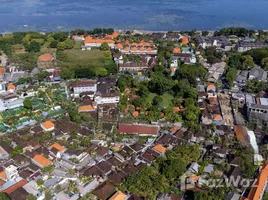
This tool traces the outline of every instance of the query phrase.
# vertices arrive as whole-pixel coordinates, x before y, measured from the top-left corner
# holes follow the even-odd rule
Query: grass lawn
[[[163,104],[166,108],[167,107],[172,103],[172,99],[174,98],[173,96],[166,92],[167,93],[165,93],[162,95],[161,96],[163,100]],[[150,93],[148,97],[147,98],[148,101],[152,102],[153,98],[158,95],[154,93]]]
[[[68,55],[69,60],[72,62],[87,62],[96,60],[100,59],[103,55],[103,52],[99,50],[95,50],[85,51],[74,49],[70,49],[72,50],[67,50],[63,51]]]

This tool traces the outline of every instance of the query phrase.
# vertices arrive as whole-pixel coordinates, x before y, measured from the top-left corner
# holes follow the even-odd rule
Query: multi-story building
[[[268,47],[268,43],[256,42],[257,43],[251,42],[239,42],[241,43],[237,44],[236,48],[238,52],[245,52],[252,49],[263,48]]]
[[[203,36],[200,35],[195,38],[199,46],[200,46],[204,49],[208,48],[209,47],[216,47],[218,49],[225,50],[223,51],[228,51],[232,49],[232,45],[229,41],[225,36],[217,36],[215,37]]]
[[[108,78],[101,78],[98,80],[97,87],[97,91],[95,96],[94,99],[97,104],[103,104],[118,103],[120,99],[120,94],[116,89],[115,87],[116,83],[116,79]]]
[[[268,98],[257,98],[253,96],[250,94],[246,94],[246,95],[247,115],[250,122],[251,122],[259,126],[268,126]]]
[[[97,90],[97,84],[96,80],[85,80],[77,82],[72,85],[73,90],[76,95],[81,93],[84,92],[94,92],[94,94]]]

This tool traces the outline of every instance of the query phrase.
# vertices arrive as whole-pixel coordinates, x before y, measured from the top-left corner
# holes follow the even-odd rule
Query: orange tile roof
[[[147,41],[144,45],[144,46],[149,47],[152,45],[148,42]]]
[[[156,151],[157,151],[161,153],[165,153],[167,149],[160,144],[158,144],[153,147]]]
[[[4,170],[0,172],[0,178],[5,180],[6,178],[6,174]]]
[[[150,47],[146,49],[148,51],[152,51],[152,48]]]
[[[117,44],[116,47],[120,49],[123,49],[123,45],[121,44]]]
[[[255,187],[252,187],[247,198],[247,199],[252,200],[258,200],[262,198],[261,193],[262,195],[262,193],[265,188],[264,188],[266,184],[268,176],[268,165],[266,165],[262,170],[255,185]]]
[[[137,49],[138,48],[134,47],[130,50],[135,51],[137,51]]]
[[[55,143],[49,147],[52,148],[50,149],[54,148],[58,150],[58,151],[62,151],[66,148],[65,147],[60,145],[61,144]]]
[[[246,138],[244,133],[246,130],[244,126],[242,125],[237,125],[234,127],[234,131],[236,135],[236,137],[237,137],[239,141],[244,142],[246,141]]]
[[[35,156],[34,157],[33,159],[38,163],[44,167],[45,167],[52,164],[52,161],[49,160],[42,155],[40,154],[39,154]]]
[[[212,89],[217,87],[213,84],[209,84],[207,87],[207,90]]]
[[[190,176],[190,180],[191,179],[195,181],[196,181],[200,178],[196,175],[192,175],[194,176]]]
[[[0,154],[4,153],[3,152],[0,148]]]
[[[143,41],[142,43],[141,41],[138,45],[139,47],[143,47],[144,45]]]
[[[10,83],[11,84],[8,84],[7,88],[8,92],[10,90],[15,90],[16,88],[16,86],[14,84]]]
[[[137,43],[133,43],[130,45],[136,47],[137,45]]]
[[[54,123],[49,120],[49,121],[44,122],[42,123],[43,127],[45,127],[47,129],[53,128],[55,126]]]
[[[179,112],[181,109],[178,107],[173,107],[173,111],[175,112]]]
[[[126,48],[123,50],[128,51],[131,49],[129,47],[124,47]]]
[[[113,44],[116,42],[110,39],[95,39],[91,36],[87,36],[85,39],[84,43],[86,44],[87,43],[105,43],[105,42],[109,44]]]
[[[54,58],[51,54],[47,53],[45,54],[44,54],[40,56],[39,57],[39,61],[45,62],[49,62],[50,61]]]
[[[90,111],[94,111],[94,108],[90,105],[83,105],[85,106],[80,106],[78,109],[79,112],[85,112]]]
[[[222,119],[221,115],[215,114],[213,116],[214,121],[215,120],[222,120]]]
[[[24,180],[21,180],[18,182],[9,187],[2,192],[4,192],[8,194],[9,195],[13,192],[27,184],[27,181],[23,179]]]
[[[0,68],[0,75],[3,75],[5,71],[5,68],[1,67]]]
[[[84,38],[84,35],[79,35],[81,36],[77,35],[73,35],[72,37],[73,39],[80,38]]]
[[[108,199],[111,200],[122,200],[126,199],[127,195],[120,191],[118,191],[110,198]]]
[[[173,53],[181,53],[181,49],[177,47],[178,48],[174,48],[173,50]]]
[[[187,37],[183,37],[182,40],[182,44],[188,45],[187,44],[189,43],[189,39]]]
[[[106,35],[106,38],[109,39],[116,39],[114,38],[118,37],[119,34],[116,32],[113,33],[109,35]]]
[[[144,51],[144,47],[142,47],[138,50],[143,51]]]
[[[132,114],[133,118],[134,116],[135,118],[139,116],[139,112],[137,111],[133,111]]]

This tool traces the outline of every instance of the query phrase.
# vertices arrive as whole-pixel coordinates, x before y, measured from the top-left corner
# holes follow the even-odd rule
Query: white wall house
[[[109,95],[110,96],[106,95],[108,96],[104,95],[96,95],[95,98],[95,102],[96,100],[97,104],[106,104],[115,103],[119,103],[120,97],[119,95],[113,95],[115,96]]]
[[[75,94],[79,94],[83,92],[91,92],[89,91],[96,92],[97,90],[97,85],[95,80],[91,80],[87,81],[81,81],[74,84],[73,84],[72,88],[73,86],[73,90]]]

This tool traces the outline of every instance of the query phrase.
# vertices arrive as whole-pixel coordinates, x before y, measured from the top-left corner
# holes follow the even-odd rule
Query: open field
[[[88,62],[100,59],[103,55],[103,52],[99,50],[84,51],[80,50],[72,49],[71,50],[67,50],[63,51],[68,55],[68,60],[71,62]]]
[[[165,93],[159,97],[162,97],[163,101],[163,105],[166,107],[170,105],[173,98],[173,96],[167,93]],[[147,98],[148,101],[152,102],[153,98],[158,95],[154,93],[150,93],[148,97]]]

